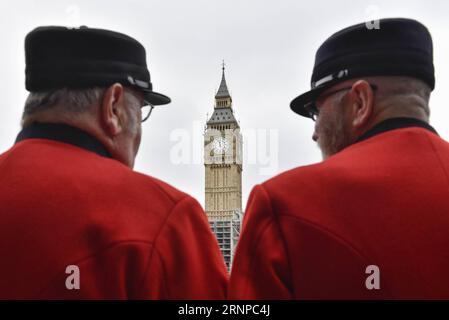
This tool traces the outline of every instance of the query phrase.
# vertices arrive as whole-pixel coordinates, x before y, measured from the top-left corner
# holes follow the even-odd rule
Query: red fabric
[[[0,286],[0,298],[17,299],[66,299],[222,299],[226,296],[227,272],[222,257],[203,210],[193,198],[156,179],[133,171],[118,162],[71,145],[44,139],[29,139],[18,143],[0,157]],[[64,284],[68,276],[65,272],[67,265],[77,265],[80,270],[80,290],[68,290]]]
[[[236,299],[335,299],[358,298],[362,299],[381,298],[393,299],[436,298],[449,298],[449,144],[434,134],[422,128],[406,128],[385,132],[351,146],[324,162],[288,171],[254,188],[250,196],[241,236],[231,274],[229,297]],[[368,276],[365,272],[368,265],[377,265],[380,269],[380,290],[368,290],[364,283]]]

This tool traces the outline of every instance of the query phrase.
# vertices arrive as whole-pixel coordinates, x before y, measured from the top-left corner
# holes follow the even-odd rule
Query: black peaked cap
[[[55,26],[48,26],[35,28],[25,38],[26,76],[26,90],[36,92],[58,89],[65,87],[72,88],[86,88],[96,86],[107,86],[117,82],[144,92],[145,100],[153,105],[162,105],[170,102],[170,98],[162,94],[153,91],[150,75],[146,62],[146,52],[144,47],[136,40],[124,34],[107,30],[84,27],[76,28],[70,28]]]
[[[411,19],[399,18],[379,19],[379,29],[373,28],[374,25],[367,23],[361,23],[344,29],[330,36],[317,50],[311,81],[311,90],[295,98],[290,105],[293,111],[305,117],[310,117],[306,105],[315,100],[324,90],[337,83],[349,79],[367,76],[409,76],[423,80],[433,90],[435,86],[432,37],[426,27],[419,22]]]

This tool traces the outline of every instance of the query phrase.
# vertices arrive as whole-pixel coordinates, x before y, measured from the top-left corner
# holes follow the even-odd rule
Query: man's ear
[[[353,85],[351,91],[352,102],[353,112],[353,116],[352,125],[356,128],[360,128],[364,126],[369,120],[372,114],[374,106],[374,95],[373,90],[371,86],[367,81],[363,80],[357,80]]]
[[[101,114],[102,120],[109,135],[114,136],[118,135],[123,129],[123,116],[125,116],[124,107],[124,88],[120,83],[116,83],[107,88],[103,96],[101,107]]]

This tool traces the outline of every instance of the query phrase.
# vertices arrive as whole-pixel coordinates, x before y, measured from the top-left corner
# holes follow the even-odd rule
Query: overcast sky
[[[40,25],[89,26],[123,32],[139,40],[147,48],[147,57],[154,89],[171,96],[173,103],[157,108],[143,128],[143,138],[135,169],[163,180],[192,195],[204,206],[204,166],[198,154],[201,150],[203,125],[213,110],[214,96],[221,80],[221,60],[225,60],[227,81],[233,100],[235,113],[243,131],[257,139],[244,145],[244,149],[255,141],[260,150],[270,149],[268,154],[245,155],[243,167],[243,198],[244,208],[251,188],[278,173],[295,167],[321,161],[321,154],[312,139],[313,122],[290,112],[289,103],[296,95],[308,90],[316,49],[331,34],[345,27],[377,17],[405,17],[417,19],[428,27],[434,39],[434,62],[436,70],[436,86],[431,99],[431,123],[444,139],[449,139],[449,61],[449,5],[447,1],[298,1],[280,0],[274,1],[214,0],[174,1],[164,0],[92,1],[47,1],[1,0],[0,5],[0,31],[1,47],[0,56],[2,101],[0,107],[0,152],[7,150],[12,144],[20,128],[20,117],[27,93],[24,87],[24,38],[27,32]],[[181,162],[173,154],[174,147],[180,145],[181,137],[184,142],[189,141],[190,155],[184,154]]]

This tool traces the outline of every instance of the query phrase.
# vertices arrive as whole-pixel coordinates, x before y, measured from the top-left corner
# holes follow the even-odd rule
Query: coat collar
[[[65,124],[47,123],[32,123],[32,124],[22,129],[16,139],[15,144],[23,140],[36,138],[39,139],[47,139],[69,144],[94,152],[101,156],[111,158],[111,154],[107,150],[101,142],[89,134],[82,130]]]
[[[423,128],[432,132],[438,135],[437,131],[434,128],[424,121],[413,118],[400,117],[398,118],[394,118],[385,120],[379,123],[370,129],[359,137],[356,142],[362,141],[379,134],[385,132],[392,130],[403,128],[414,127],[418,127]]]

